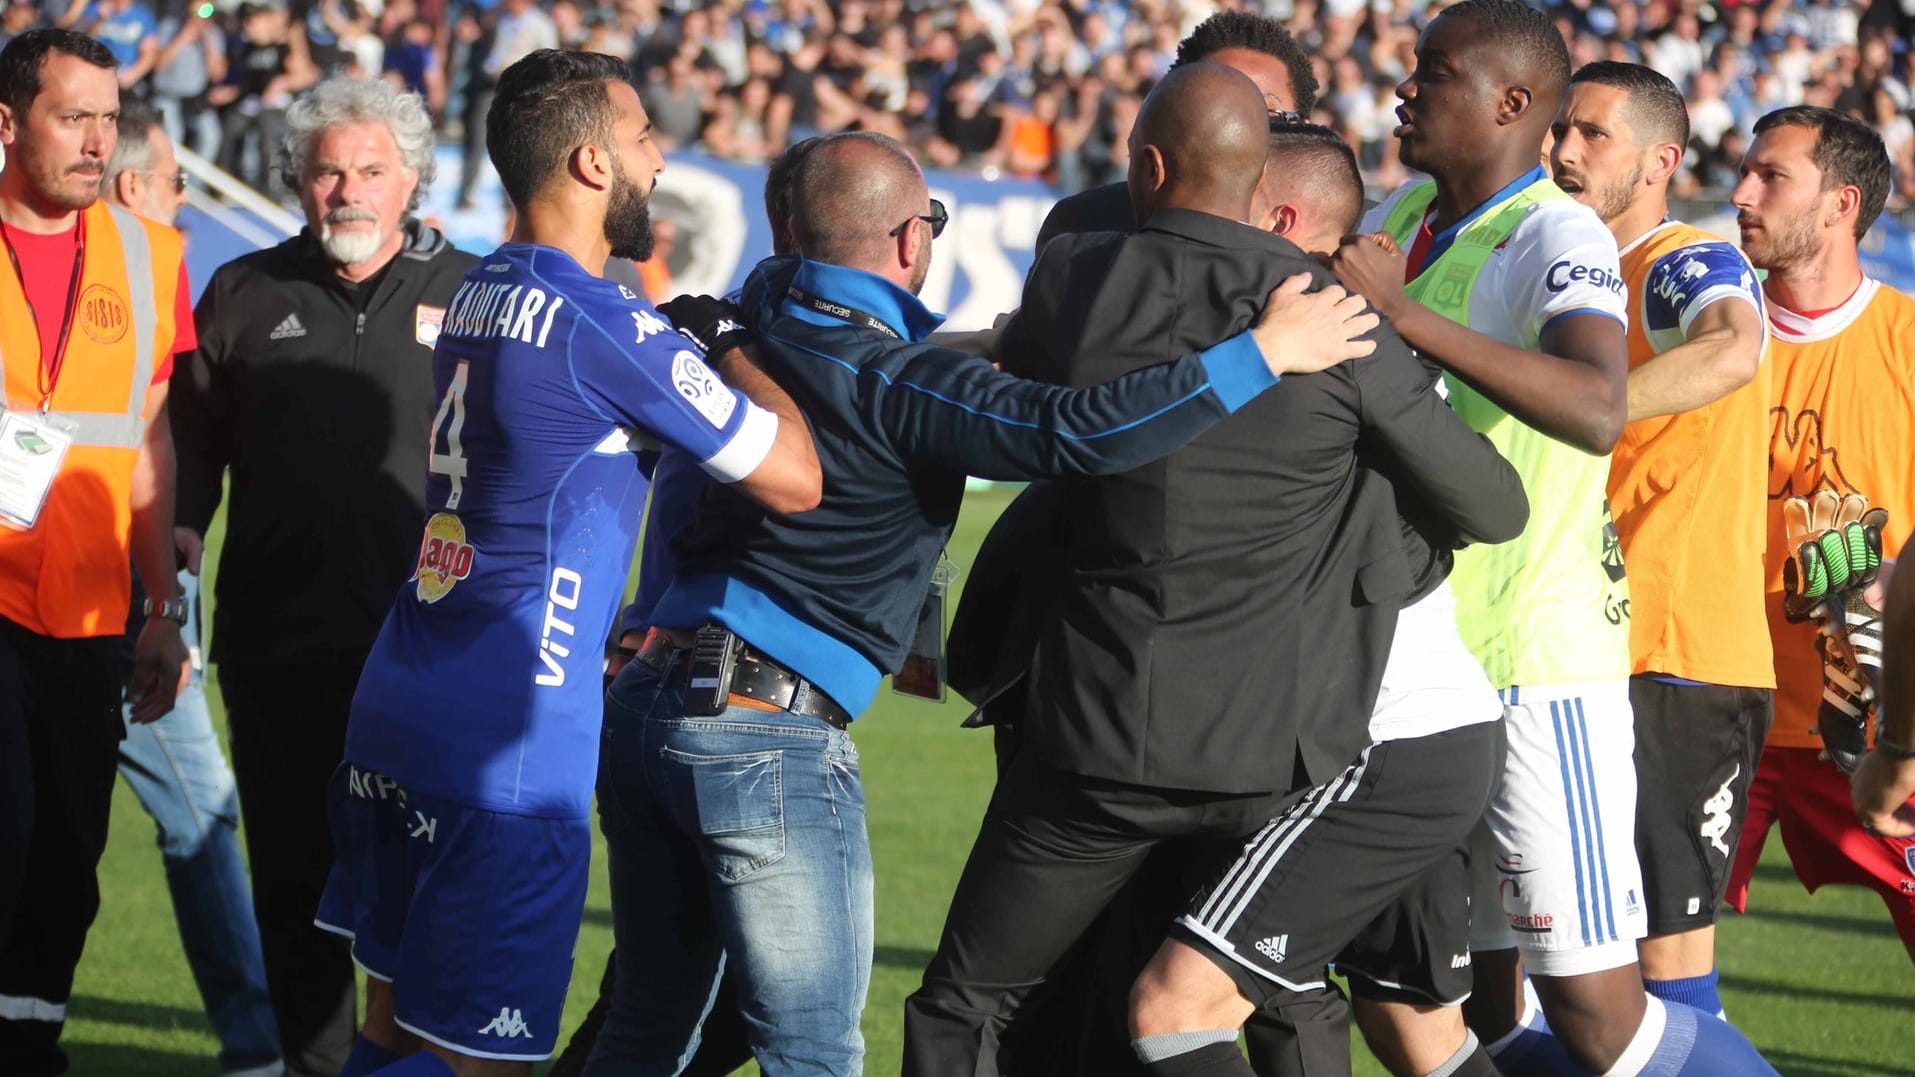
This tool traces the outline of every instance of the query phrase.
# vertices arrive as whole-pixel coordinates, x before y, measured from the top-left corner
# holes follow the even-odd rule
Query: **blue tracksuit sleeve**
[[[926,348],[903,365],[884,390],[878,410],[886,435],[904,459],[930,460],[981,478],[1006,481],[1117,473],[1153,461],[1181,447],[1276,382],[1248,331],[1203,351],[1134,372],[1103,385],[1078,389],[1026,381],[998,371],[982,360],[941,349]]]

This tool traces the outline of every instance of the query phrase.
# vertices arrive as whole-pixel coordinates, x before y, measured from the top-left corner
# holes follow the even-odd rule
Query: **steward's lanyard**
[[[893,339],[902,339],[899,333],[885,322],[870,313],[839,303],[823,299],[802,290],[794,284],[788,287],[789,298],[817,312],[857,326],[873,329]]]
[[[75,251],[63,316],[54,354],[49,364],[44,357],[36,370],[36,384],[42,395],[39,411],[44,416],[49,412],[51,399],[62,371],[74,314],[77,304],[77,294],[84,261],[84,217],[76,221]],[[4,238],[11,263],[21,286],[23,298],[33,317],[36,335],[38,331],[38,313],[34,310],[21,263],[10,235],[11,228],[0,221],[0,238]]]

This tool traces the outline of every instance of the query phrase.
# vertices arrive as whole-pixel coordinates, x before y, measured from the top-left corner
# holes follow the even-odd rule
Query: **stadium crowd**
[[[1713,941],[1718,906],[1746,907],[1754,862],[1777,825],[1800,881],[1872,887],[1915,954],[1915,573],[1894,571],[1915,501],[1913,299],[1866,275],[1858,248],[1908,170],[1903,9],[1535,7],[1511,0],[1215,14],[1151,5],[910,10],[900,1],[583,10],[572,0],[452,9],[203,5],[157,17],[134,0],[11,3],[0,58],[0,381],[0,1073],[54,1077],[75,967],[94,917],[115,774],[126,775],[160,830],[181,931],[230,1075],[520,1077],[566,1045],[556,1073],[724,1073],[753,1055],[770,1077],[860,1074],[876,900],[853,726],[880,689],[966,695],[996,732],[998,782],[920,989],[905,1003],[905,1076],[1342,1077],[1352,1021],[1389,1071],[1407,1077],[1726,1077],[1775,1073],[1721,1004]],[[1085,188],[1051,207],[1019,307],[981,333],[948,333],[920,298],[948,220],[923,165],[979,166]],[[674,145],[768,160],[763,203],[774,249],[733,296],[650,299],[613,274],[660,251],[650,195]],[[303,210],[299,234],[220,266],[194,305],[174,218],[188,190],[167,129]],[[508,241],[480,258],[417,217],[442,136],[467,141],[462,201],[488,158],[512,206]],[[584,1028],[561,1030],[595,827],[607,841],[617,945]],[[945,651],[946,553],[969,476],[1030,483],[986,538]],[[223,513],[213,644],[233,756],[222,758],[194,670],[194,577]],[[1673,217],[1673,195],[1732,182],[1739,245]],[[638,595],[623,605],[642,530]],[[207,742],[189,767],[169,745]]]
[[[722,158],[760,162],[812,134],[854,129],[881,131],[909,144],[928,164],[1048,180],[1067,192],[1122,178],[1126,133],[1144,96],[1166,70],[1177,42],[1213,9],[1241,6],[1275,16],[1294,37],[1317,87],[1298,110],[1345,135],[1373,187],[1392,188],[1408,176],[1393,150],[1394,88],[1410,68],[1416,36],[1443,4],[1420,0],[1273,0],[1263,5],[1152,0],[600,0],[245,0],[9,0],[0,21],[0,41],[40,24],[82,28],[106,42],[123,65],[122,83],[160,108],[175,139],[265,187],[270,180],[259,145],[272,145],[292,95],[329,72],[384,75],[423,95],[447,138],[464,137],[474,160],[460,192],[469,196],[490,85],[505,65],[537,46],[583,49],[625,58],[666,147],[696,145]],[[1893,165],[1890,211],[1915,201],[1915,142],[1909,44],[1915,9],[1900,0],[1564,0],[1550,7],[1577,66],[1604,58],[1647,64],[1683,88],[1693,115],[1690,151],[1672,189],[1679,196],[1730,188],[1758,116],[1802,103],[1836,108],[1863,118],[1883,136]]]

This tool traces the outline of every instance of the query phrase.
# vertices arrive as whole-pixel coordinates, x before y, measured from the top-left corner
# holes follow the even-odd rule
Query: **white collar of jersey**
[[[1679,223],[1669,218],[1664,219],[1641,235],[1622,246],[1619,251],[1619,256],[1626,256],[1664,230]]]
[[[1785,308],[1770,295],[1766,305],[1770,321],[1778,339],[1789,342],[1807,343],[1825,340],[1837,335],[1851,326],[1873,299],[1879,287],[1879,282],[1865,275],[1853,295],[1836,308],[1818,317],[1809,317]]]

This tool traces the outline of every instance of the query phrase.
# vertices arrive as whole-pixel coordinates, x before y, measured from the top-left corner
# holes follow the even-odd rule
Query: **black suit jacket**
[[[1451,412],[1434,390],[1435,373],[1386,326],[1376,330],[1377,353],[1319,374],[1290,377],[1184,448],[1161,460],[1113,477],[1060,481],[1068,541],[1053,613],[1041,626],[1032,671],[1026,745],[1052,766],[1095,777],[1156,787],[1239,793],[1288,789],[1298,761],[1314,783],[1345,767],[1368,741],[1367,724],[1400,605],[1442,576],[1407,557],[1391,473],[1413,477],[1441,517],[1458,521],[1466,539],[1503,542],[1521,532],[1528,506],[1515,470]],[[1249,327],[1277,283],[1300,271],[1328,284],[1328,273],[1287,241],[1241,223],[1191,211],[1159,211],[1135,234],[1100,233],[1059,237],[1043,250],[1000,345],[1006,369],[1063,385],[1091,386],[1217,342]],[[1359,467],[1359,452],[1379,466]]]
[[[1041,226],[1035,242],[1035,249],[1041,253],[1051,240],[1063,235],[1103,231],[1133,231],[1136,227],[1135,212],[1126,182],[1118,182],[1080,191],[1062,199],[1054,205]]]

